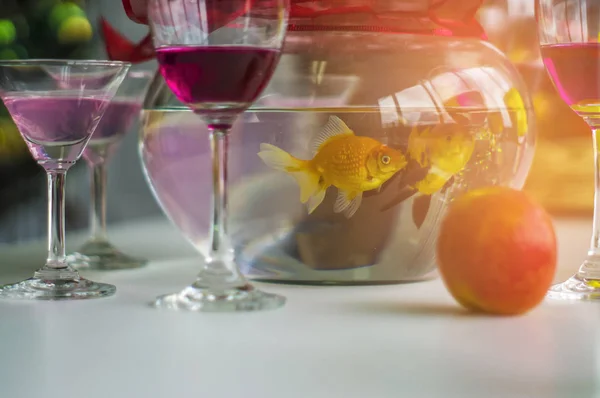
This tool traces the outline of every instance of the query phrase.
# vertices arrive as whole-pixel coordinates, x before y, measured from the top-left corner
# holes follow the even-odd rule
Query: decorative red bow
[[[449,36],[487,38],[483,29],[475,18],[475,14],[482,4],[483,0],[395,0],[291,0],[290,18],[293,20],[289,27],[290,31],[315,29],[318,25],[321,29],[329,27],[317,22],[323,17],[359,14],[371,15],[373,23],[372,30],[406,33],[414,33]],[[101,18],[101,29],[104,36],[107,53],[110,59],[137,63],[146,61],[155,57],[150,33],[137,44],[132,43],[111,27],[105,19]],[[147,7],[148,0],[122,0],[125,12],[132,21],[142,24],[148,24]],[[221,26],[225,23],[249,11],[245,8],[240,10],[225,10],[218,15],[213,13],[210,19],[217,26]],[[340,30],[350,28],[344,25],[339,25]],[[247,5],[248,1],[239,3]],[[218,0],[204,0],[209,2]],[[302,23],[295,23],[302,19]],[[219,7],[208,7],[214,9]]]

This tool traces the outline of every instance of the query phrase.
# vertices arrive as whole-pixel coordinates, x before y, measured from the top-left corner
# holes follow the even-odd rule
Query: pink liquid
[[[90,136],[102,116],[102,111],[109,102],[96,98],[60,97],[16,97],[7,96],[4,101],[6,106],[24,138],[29,141],[42,144],[69,143],[84,140]]]
[[[108,106],[104,114],[92,136],[90,143],[109,138],[120,138],[130,130],[133,124],[138,118],[142,107],[140,101],[130,100],[113,100]]]
[[[206,111],[217,106],[230,108],[239,111],[243,110],[253,103],[268,83],[276,67],[279,57],[279,51],[271,49],[252,47],[227,47],[223,46],[203,47],[165,47],[157,50],[157,55],[160,71],[167,84],[179,100],[198,110]]]
[[[8,95],[4,97],[4,102],[33,156],[39,162],[52,160],[71,163],[77,160],[98,123],[104,110],[108,104],[107,100],[102,98],[70,97],[47,97],[13,96]]]
[[[563,44],[542,46],[541,51],[545,66],[561,98],[570,106],[600,104],[600,43],[581,43],[579,44]]]
[[[123,137],[132,127],[135,121],[138,120],[142,106],[139,101],[131,99],[117,99],[111,101],[86,147],[83,153],[84,159],[89,162],[95,164],[105,161],[114,153]]]

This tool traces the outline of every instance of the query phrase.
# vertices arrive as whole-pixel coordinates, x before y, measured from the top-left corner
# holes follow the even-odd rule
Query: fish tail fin
[[[264,143],[260,145],[260,151],[258,155],[266,165],[276,170],[283,171],[291,175],[296,181],[300,188],[301,203],[307,203],[314,195],[318,195],[321,189],[320,182],[320,175],[310,167],[310,161],[302,160],[296,158],[282,149],[270,144]]]
[[[276,170],[288,172],[290,173],[302,170],[305,166],[305,161],[296,158],[287,152],[280,148],[271,144],[261,143],[258,155],[266,165]]]

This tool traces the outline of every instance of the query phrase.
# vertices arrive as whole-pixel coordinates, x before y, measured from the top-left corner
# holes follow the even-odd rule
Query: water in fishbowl
[[[439,225],[446,208],[453,198],[470,189],[489,185],[522,186],[524,178],[522,163],[531,161],[526,132],[530,124],[523,108],[499,109],[458,107],[434,108],[403,108],[401,114],[393,107],[262,107],[252,108],[241,116],[231,131],[228,162],[229,182],[229,232],[232,237],[239,266],[246,275],[259,280],[304,283],[372,284],[420,280],[430,277],[435,269],[435,247]],[[166,214],[192,244],[205,254],[210,220],[211,181],[212,173],[207,129],[198,116],[183,107],[144,110],[140,149],[146,174],[156,197]]]

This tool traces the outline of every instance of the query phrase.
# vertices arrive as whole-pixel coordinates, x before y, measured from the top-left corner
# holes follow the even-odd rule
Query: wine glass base
[[[5,285],[0,287],[0,298],[13,299],[61,300],[71,300],[88,299],[112,296],[116,291],[116,287],[109,284],[94,282],[80,277],[71,279],[47,280],[34,277],[23,281],[12,284]]]
[[[123,253],[108,242],[102,241],[88,241],[76,252],[67,257],[67,263],[72,267],[78,269],[105,270],[114,270],[133,269],[143,267],[148,261],[144,259],[132,257]]]
[[[568,300],[600,301],[600,280],[585,279],[575,275],[562,283],[553,285],[549,290],[546,296],[551,299]]]
[[[163,308],[175,310],[198,312],[230,312],[253,311],[270,310],[282,307],[286,301],[285,297],[278,295],[264,292],[255,288],[250,283],[242,286],[219,291],[218,294],[207,289],[202,289],[194,286],[190,286],[178,293],[166,295],[158,297],[152,305],[157,308]]]

